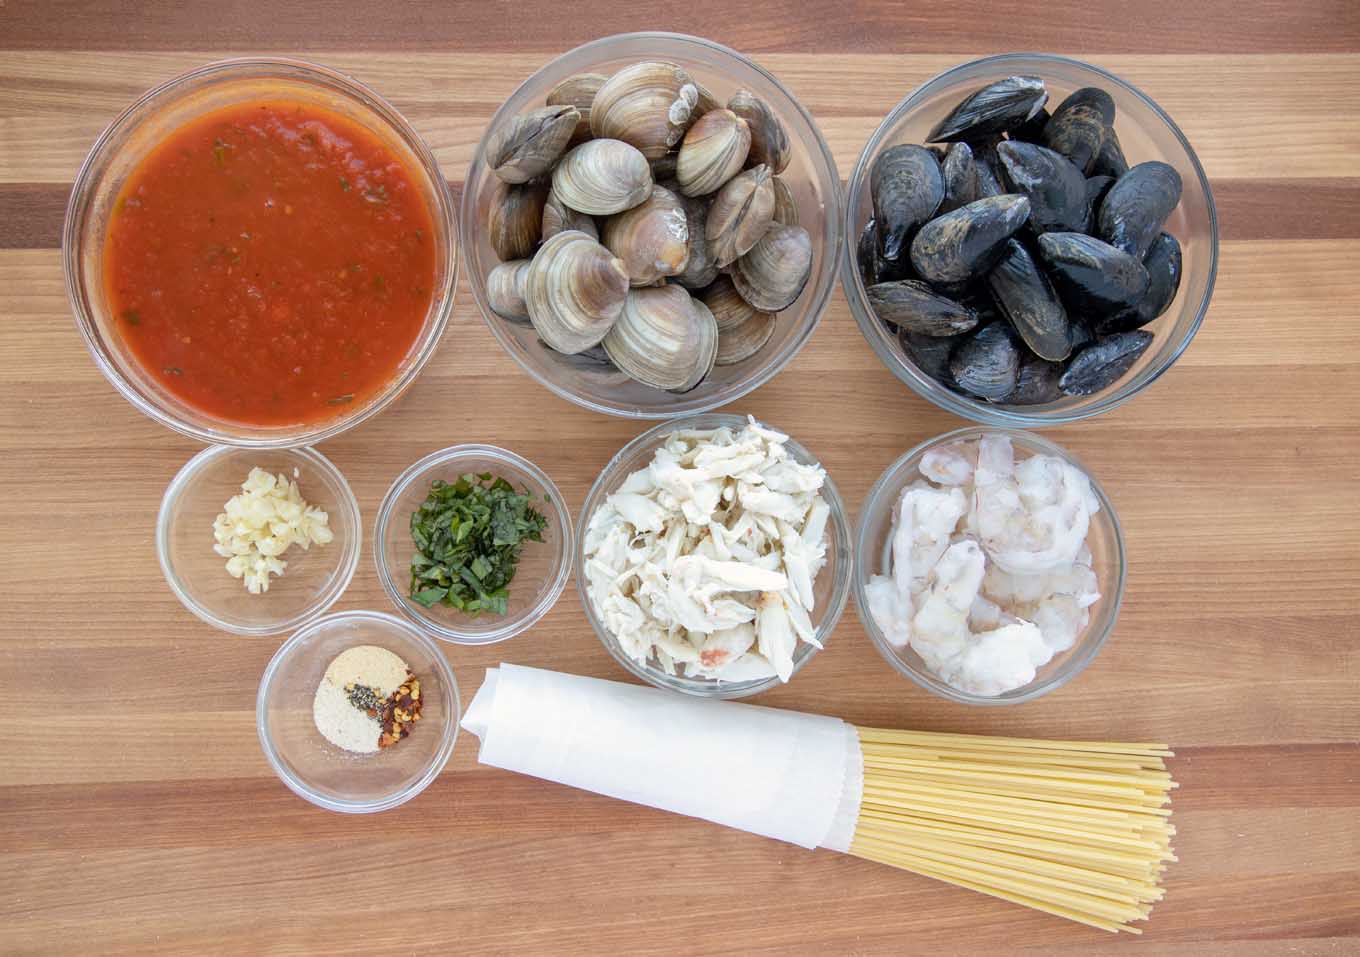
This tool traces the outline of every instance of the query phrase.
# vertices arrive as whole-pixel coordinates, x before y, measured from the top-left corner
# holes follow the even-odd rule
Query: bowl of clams
[[[869,139],[852,174],[846,211],[843,286],[862,335],[895,376],[940,407],[984,424],[1034,427],[1083,419],[1113,409],[1145,389],[1184,353],[1206,315],[1216,276],[1219,228],[1208,180],[1188,141],[1168,115],[1131,84],[1093,65],[1051,55],[1012,54],[975,60],[942,73],[904,98]]]
[[[605,37],[564,54],[528,78],[497,111],[476,151],[465,185],[461,242],[475,299],[496,339],[530,376],[559,396],[597,412],[654,420],[694,414],[731,402],[775,376],[811,336],[835,286],[842,225],[839,178],[830,151],[811,117],[776,78],[737,52],[700,38],[663,32]]]

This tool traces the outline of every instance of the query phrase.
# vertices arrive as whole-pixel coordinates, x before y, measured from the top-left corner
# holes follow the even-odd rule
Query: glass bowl
[[[1125,551],[1122,530],[1112,503],[1091,471],[1065,449],[1030,432],[986,427],[967,427],[933,438],[914,447],[889,466],[872,487],[861,510],[855,534],[854,591],[858,617],[882,656],[900,673],[927,690],[952,701],[976,705],[1009,705],[1035,700],[1069,681],[1089,665],[1108,639],[1116,623],[1125,588]],[[1100,599],[1090,607],[1090,622],[1073,647],[1057,655],[1037,673],[1034,682],[996,697],[980,696],[952,688],[928,670],[916,651],[891,644],[868,612],[866,588],[872,576],[888,572],[893,512],[902,489],[920,477],[919,464],[926,451],[956,442],[976,440],[987,434],[1005,435],[1012,441],[1018,461],[1039,453],[1059,457],[1087,474],[1101,510],[1092,517],[1086,543],[1090,547],[1101,593]]]
[[[570,569],[574,538],[571,516],[560,492],[547,473],[517,454],[494,446],[469,444],[451,447],[428,455],[407,468],[391,485],[379,508],[374,537],[374,556],[380,581],[389,598],[406,618],[435,637],[458,644],[479,645],[503,641],[531,627],[553,607],[564,589]],[[465,473],[490,473],[504,478],[518,490],[527,489],[534,499],[533,505],[547,520],[542,542],[526,542],[509,591],[507,615],[482,614],[475,617],[441,603],[427,609],[409,598],[410,564],[416,550],[410,532],[410,517],[428,495],[433,480],[453,481]]]
[[[710,413],[656,425],[624,446],[606,465],[587,494],[580,518],[581,533],[576,544],[575,567],[579,600],[595,633],[614,659],[630,673],[657,687],[696,696],[724,699],[745,698],[781,685],[777,676],[743,681],[729,681],[667,674],[654,655],[641,665],[625,653],[599,617],[587,592],[585,573],[585,531],[594,512],[621,486],[630,474],[647,466],[667,436],[676,431],[703,430],[727,427],[737,431],[748,424],[746,416]],[[849,523],[843,499],[829,473],[820,493],[829,507],[826,564],[814,582],[815,610],[812,615],[818,642],[825,646],[841,616],[849,595],[852,573],[852,558]],[[815,645],[799,641],[793,655],[794,675],[819,651]],[[818,464],[819,460],[791,436],[786,445],[794,460],[804,464]]]
[[[256,713],[258,734],[267,762],[287,787],[297,795],[328,810],[350,813],[381,812],[405,803],[423,791],[443,770],[454,749],[460,715],[460,701],[454,674],[437,644],[396,616],[371,610],[331,614],[306,626],[283,643],[265,669],[258,691]],[[403,658],[421,683],[422,712],[408,737],[374,754],[355,754],[336,747],[319,733],[313,717],[313,698],[329,664],[339,653],[358,645],[377,645]]]
[[[432,152],[401,115],[370,89],[335,71],[300,60],[277,58],[246,58],[216,62],[176,77],[142,95],[100,135],[76,176],[63,228],[63,263],[67,293],[80,332],[100,371],[135,408],[171,429],[204,442],[259,448],[279,448],[314,444],[338,434],[377,414],[410,386],[433,353],[452,310],[456,275],[456,222],[452,199]],[[101,274],[108,219],[124,180],[166,135],[207,112],[267,95],[324,106],[371,130],[403,162],[425,196],[435,230],[436,271],[431,302],[423,326],[393,378],[367,401],[340,406],[332,418],[300,425],[257,427],[209,416],[169,393],[142,369],[115,329]]]
[[[198,453],[183,466],[164,492],[156,526],[156,551],[165,579],[180,602],[203,621],[221,630],[242,635],[271,635],[294,629],[328,609],[347,588],[357,568],[361,549],[362,529],[358,503],[343,475],[330,460],[312,448],[248,450],[229,446],[212,446]],[[225,569],[226,559],[214,552],[213,524],[227,501],[239,492],[253,466],[297,481],[303,500],[326,511],[334,539],[327,545],[291,546],[282,557],[288,563],[284,575],[272,578],[268,592],[250,595],[241,579],[233,578]]]
[[[1214,285],[1218,258],[1218,222],[1208,179],[1187,139],[1168,115],[1141,91],[1119,77],[1093,65],[1063,57],[1041,54],[1009,54],[973,60],[944,72],[916,89],[889,113],[865,145],[850,178],[843,236],[842,275],[846,296],[863,336],[890,371],[915,391],[947,411],[984,424],[1032,427],[1070,422],[1103,413],[1131,399],[1164,373],[1186,349],[1206,315]],[[1108,91],[1116,105],[1115,128],[1130,165],[1151,160],[1165,161],[1180,173],[1184,187],[1181,202],[1163,227],[1178,239],[1183,252],[1183,274],[1177,297],[1168,310],[1146,328],[1157,336],[1152,345],[1117,383],[1098,394],[1031,406],[1002,406],[960,395],[940,385],[905,355],[894,332],[873,314],[856,262],[856,242],[872,213],[869,182],[872,165],[884,150],[900,143],[922,143],[932,126],[969,93],[989,83],[1017,73],[1042,76],[1049,90],[1049,111],[1077,88],[1094,85]]]
[[[668,33],[636,33],[612,36],[587,43],[555,59],[532,75],[509,97],[492,118],[468,172],[461,203],[461,245],[475,299],[489,328],[509,355],[537,382],[564,399],[598,412],[641,419],[672,418],[704,411],[737,400],[773,377],[795,356],[813,333],[834,288],[837,253],[840,245],[840,180],[836,164],[815,122],[794,96],[773,75],[735,51],[702,38]],[[773,336],[757,355],[737,365],[716,368],[704,383],[683,395],[652,389],[632,381],[610,365],[558,354],[540,342],[531,324],[508,321],[489,309],[485,278],[499,260],[489,244],[485,223],[496,179],[482,160],[487,136],[513,116],[543,105],[547,93],[560,81],[579,72],[609,73],[641,60],[662,60],[680,64],[723,103],[739,88],[746,88],[767,102],[788,132],[793,158],[781,177],[793,189],[802,225],[811,235],[813,247],[812,275],[799,299],[780,314]]]

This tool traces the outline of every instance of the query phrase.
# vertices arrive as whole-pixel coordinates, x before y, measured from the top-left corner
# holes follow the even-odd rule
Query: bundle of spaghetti
[[[852,854],[1113,932],[1142,933],[1130,923],[1146,919],[1163,892],[1159,884],[1165,865],[1172,861],[1169,791],[1176,787],[1163,761],[1174,754],[1160,744],[1075,742],[858,728],[864,769],[862,798],[850,850]]]

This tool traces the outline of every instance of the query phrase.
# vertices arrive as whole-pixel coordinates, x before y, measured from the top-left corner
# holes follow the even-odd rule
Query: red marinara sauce
[[[393,378],[424,323],[435,280],[435,239],[430,209],[409,168],[374,134],[346,117],[313,105],[282,101],[255,101],[211,112],[174,131],[133,170],[114,205],[103,255],[104,280],[118,330],[138,362],[170,392],[204,414],[257,427],[303,424],[332,417],[375,393]]]

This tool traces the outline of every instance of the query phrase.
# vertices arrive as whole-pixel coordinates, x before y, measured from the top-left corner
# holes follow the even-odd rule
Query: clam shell
[[[730,276],[720,275],[709,287],[701,292],[699,296],[714,316],[720,333],[733,329],[745,323],[760,312],[745,301],[737,291]]]
[[[680,196],[685,211],[688,229],[689,247],[688,259],[683,271],[674,278],[677,283],[691,290],[700,290],[710,285],[718,276],[718,266],[712,259],[706,234],[708,203],[705,198],[691,198]]]
[[[591,131],[595,137],[617,139],[629,143],[650,159],[659,159],[679,142],[694,119],[700,96],[699,87],[685,70],[677,64],[659,61],[644,61],[621,70],[608,79],[596,93],[591,109]]]
[[[741,173],[729,180],[715,196],[709,209],[706,227],[706,235],[713,260],[719,267],[727,266],[751,249],[762,237],[774,218],[775,195],[769,168],[762,165]]]
[[[762,238],[744,255],[733,264],[732,281],[740,295],[753,306],[763,311],[776,312],[788,307],[799,297],[810,276],[812,261],[812,246],[810,234],[800,226],[771,225]]]
[[[651,171],[646,159],[637,149],[622,141],[611,139],[594,139],[573,148],[561,159],[553,173],[552,186],[560,201],[570,208],[591,215],[609,215],[623,211],[641,203],[650,195],[653,183]]]
[[[536,183],[517,185],[498,180],[492,195],[488,215],[488,240],[500,260],[507,261],[528,258],[540,240],[544,207],[548,191],[546,184]]]
[[[544,243],[530,264],[523,281],[523,292],[530,320],[541,338],[556,350],[568,354],[579,353],[600,342],[621,314],[629,288],[628,277],[623,264],[610,251],[580,231],[565,231],[557,234]]]
[[[694,197],[706,195],[716,191],[733,176],[737,174],[745,163],[751,142],[751,134],[746,122],[730,110],[717,109],[703,115],[686,133],[677,158],[676,177],[683,195]]]
[[[500,179],[513,184],[525,183],[547,173],[563,154],[581,116],[573,105],[556,105],[538,109],[512,118],[488,138],[485,153],[487,164]]]
[[[608,249],[623,262],[633,286],[642,286],[683,272],[689,257],[689,231],[684,207],[676,194],[660,186],[654,186],[648,199],[636,206],[605,221],[601,240]]]
[[[541,239],[545,241],[560,232],[570,230],[584,232],[592,238],[598,240],[598,230],[593,217],[570,208],[560,201],[555,192],[550,191],[544,206],[542,221]]]
[[[577,123],[570,140],[570,145],[575,145],[590,138],[590,111],[596,94],[608,78],[604,74],[594,73],[580,73],[566,78],[555,86],[547,95],[546,102],[549,106],[560,105],[569,105],[576,108],[579,114]]]
[[[716,365],[721,366],[732,365],[743,361],[753,356],[763,348],[773,335],[776,319],[775,313],[753,311],[745,320],[736,326],[719,330],[717,346]]]
[[[782,173],[787,167],[791,158],[790,142],[782,124],[767,103],[746,89],[740,89],[728,100],[727,109],[746,121],[751,133],[750,161],[755,165],[767,165],[774,174]]]
[[[621,314],[601,342],[609,358],[621,371],[642,384],[659,389],[676,390],[692,387],[708,369],[716,352],[717,326],[710,312],[696,309],[688,292],[677,284],[634,289],[628,293]]]
[[[704,336],[703,343],[708,348],[707,361],[700,363],[690,381],[678,388],[670,390],[679,394],[691,391],[707,379],[717,364],[721,338],[720,334],[712,336]],[[691,299],[692,304],[699,318],[700,326],[707,328],[712,318],[707,306],[697,299]]]
[[[523,288],[524,279],[530,264],[530,260],[515,260],[498,264],[488,273],[485,284],[488,304],[494,312],[504,318],[515,321],[524,321],[529,319],[528,309],[524,299]]]
[[[791,226],[800,225],[797,205],[791,189],[785,180],[776,175],[772,178],[771,183],[775,198],[773,217],[773,221]]]

